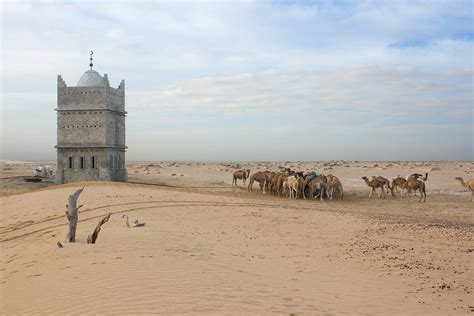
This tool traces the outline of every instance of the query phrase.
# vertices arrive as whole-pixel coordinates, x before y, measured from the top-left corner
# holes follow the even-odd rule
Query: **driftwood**
[[[145,223],[139,223],[138,220],[136,220],[132,223],[134,223],[134,227],[141,227],[145,226]]]
[[[66,242],[75,242],[75,238],[76,230],[78,219],[78,211],[83,205],[76,206],[79,195],[81,194],[84,189],[84,187],[75,192],[75,193],[69,196],[68,203],[66,206],[67,209],[65,213],[69,222],[69,231],[66,237]]]
[[[97,238],[100,231],[102,225],[106,223],[109,219],[111,215],[110,211],[107,215],[103,218],[101,220],[97,225],[92,234],[88,236],[87,241],[88,244],[95,244]]]
[[[125,214],[121,217],[124,218],[125,218],[125,223],[127,227],[127,228],[131,228],[131,226],[129,222],[129,217]],[[145,226],[145,223],[140,223],[139,224],[138,219],[133,222],[133,225],[134,223],[133,227],[141,227]]]
[[[130,228],[130,225],[128,216],[124,214],[122,217],[123,218],[125,218],[125,221],[127,228]]]

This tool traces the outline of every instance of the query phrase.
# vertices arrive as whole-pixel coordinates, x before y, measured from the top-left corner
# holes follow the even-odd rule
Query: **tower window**
[[[69,169],[73,169],[73,157],[69,157]]]
[[[80,169],[84,169],[84,157],[80,157]]]
[[[92,156],[91,160],[92,164],[91,165],[92,169],[95,169],[96,167],[96,157],[94,156]]]

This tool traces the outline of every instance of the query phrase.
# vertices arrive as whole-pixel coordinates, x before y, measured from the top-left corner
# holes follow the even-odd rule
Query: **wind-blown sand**
[[[474,250],[473,229],[474,225],[473,204],[468,202],[468,191],[453,180],[456,175],[468,178],[474,167],[473,162],[401,163],[339,163],[287,163],[297,169],[315,168],[320,172],[337,174],[345,186],[345,201],[297,201],[260,194],[256,184],[253,194],[231,186],[233,168],[230,164],[208,163],[133,163],[128,166],[130,181],[161,185],[87,182],[45,187],[25,187],[21,181],[2,180],[0,203],[1,290],[0,309],[4,314],[93,314],[202,313],[227,314],[231,313],[340,314],[463,314],[474,310],[474,276],[472,269]],[[369,189],[359,177],[379,174],[389,177],[434,169],[441,169],[429,173],[427,203],[418,203],[416,198],[368,198]],[[85,206],[80,210],[76,244],[66,244],[67,222],[64,213],[67,196],[82,186],[86,186],[78,201]],[[111,220],[103,226],[95,245],[86,245],[86,239],[102,216],[111,211]],[[284,164],[264,163],[240,164],[252,171],[270,169]],[[146,223],[144,228],[126,228],[122,214]],[[2,177],[22,174],[9,169]],[[57,248],[56,241],[62,241],[64,248]]]

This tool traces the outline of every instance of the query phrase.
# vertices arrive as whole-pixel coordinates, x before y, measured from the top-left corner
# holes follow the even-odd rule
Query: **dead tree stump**
[[[75,193],[69,196],[68,203],[66,206],[67,209],[65,213],[69,222],[69,231],[66,237],[66,242],[75,242],[75,238],[76,230],[78,219],[78,211],[83,205],[76,206],[79,195],[81,194],[84,189],[84,187],[75,192]]]
[[[110,211],[107,215],[103,218],[101,220],[97,225],[92,234],[88,236],[87,241],[88,244],[95,244],[95,242],[97,238],[100,231],[102,225],[106,223],[109,219],[111,215]]]

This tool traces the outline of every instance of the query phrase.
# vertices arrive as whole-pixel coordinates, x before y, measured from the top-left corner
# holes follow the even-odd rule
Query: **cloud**
[[[393,151],[404,157],[461,157],[472,160],[472,80],[472,3],[468,1],[362,1],[294,1],[217,3],[144,1],[140,2],[104,1],[56,1],[12,2],[2,3],[2,145],[7,136],[3,152],[13,157],[23,155],[22,148],[34,148],[37,152],[54,157],[55,130],[56,76],[61,73],[68,85],[75,85],[88,66],[89,50],[94,50],[94,68],[101,73],[108,73],[111,84],[116,87],[122,78],[126,80],[130,157],[205,159],[233,158],[232,147],[246,148],[237,155],[242,159],[277,159],[287,157],[279,148],[290,146],[298,149],[296,156],[318,157],[323,154],[316,149],[307,150],[307,142],[315,142],[323,148],[326,156],[383,157],[378,147],[387,142],[383,130],[401,136],[390,140],[395,148],[408,148],[411,152]],[[14,122],[22,121],[24,117],[35,130],[44,130],[43,143],[25,138]],[[174,150],[150,152],[148,143]]]
[[[233,153],[231,147],[260,149],[258,156],[262,159],[293,159],[281,149],[289,146],[306,159],[330,159],[350,155],[355,159],[393,159],[393,154],[402,159],[434,159],[442,156],[454,159],[466,159],[472,155],[471,141],[473,92],[470,83],[472,72],[422,72],[411,69],[381,69],[377,67],[358,67],[319,72],[290,72],[270,71],[219,77],[208,77],[186,81],[178,86],[152,92],[135,92],[128,95],[129,121],[130,129],[139,124],[140,130],[133,134],[144,142],[153,140],[160,148],[178,147],[185,157],[193,156],[201,160],[239,159],[250,160],[258,154],[254,151]],[[197,139],[208,151],[187,151]],[[173,154],[156,152],[157,157],[173,159]],[[376,153],[371,146],[384,147],[390,143],[390,147]],[[322,145],[306,149],[307,142]],[[317,148],[325,148],[324,153],[319,152]],[[456,150],[450,150],[456,144]],[[215,145],[222,142],[222,147]]]

